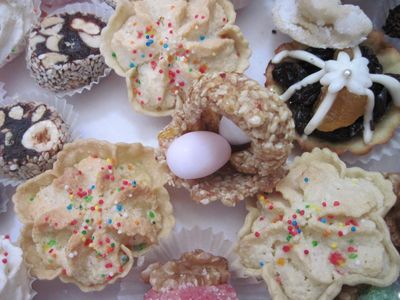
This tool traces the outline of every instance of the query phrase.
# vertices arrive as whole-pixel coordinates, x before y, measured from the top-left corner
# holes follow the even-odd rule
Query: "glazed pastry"
[[[400,38],[400,5],[399,5],[394,8],[390,10],[385,24],[382,28],[387,35],[394,38]]]
[[[280,101],[275,94],[270,92],[256,82],[243,75],[235,73],[217,73],[205,75],[193,84],[189,97],[181,108],[174,113],[172,121],[158,136],[160,148],[159,155],[160,162],[168,160],[171,154],[169,150],[180,139],[191,133],[202,131],[220,132],[221,119],[227,119],[246,134],[249,142],[245,144],[232,146],[233,151],[228,163],[214,173],[206,177],[194,179],[184,179],[172,174],[172,184],[187,188],[191,193],[192,199],[204,204],[219,200],[225,205],[233,206],[239,201],[260,191],[271,191],[275,185],[285,174],[284,164],[292,148],[292,142],[294,135],[294,126],[290,111],[284,103]],[[214,152],[205,151],[203,143],[197,143],[193,150],[200,149],[198,159],[209,161],[208,152],[212,158],[221,154],[225,146],[221,144]],[[196,161],[186,168],[204,166]],[[215,145],[214,140],[206,145]],[[176,157],[184,157],[184,153]],[[246,138],[241,141],[246,143]]]
[[[239,27],[234,25],[236,14],[232,4],[227,0],[207,0],[203,1],[195,0],[184,1],[178,0],[168,0],[164,1],[152,0],[131,1],[123,0],[119,4],[115,12],[102,34],[101,52],[105,57],[106,63],[115,70],[118,75],[126,77],[129,97],[134,109],[139,112],[155,116],[171,115],[186,100],[192,81],[207,73],[223,71],[232,72],[242,72],[248,67],[250,52],[247,42],[240,31]]]
[[[29,274],[23,262],[22,251],[20,248],[11,243],[9,236],[0,236],[0,299],[26,300],[30,300],[33,295],[30,284]]]
[[[326,0],[322,1],[316,0],[281,0],[276,1],[272,11],[274,24],[280,31],[287,34],[296,41],[313,47],[322,48],[336,48],[341,49],[350,47],[354,47],[366,39],[367,35],[372,31],[372,22],[358,6],[352,5],[342,5],[340,0]]]
[[[400,201],[398,201],[400,198],[400,174],[386,174],[385,177],[391,181],[392,181],[394,189],[394,191],[397,197],[397,200],[394,206],[385,217],[385,220],[389,228],[391,236],[391,238],[398,251],[400,252]]]
[[[383,41],[383,37],[381,33],[374,32],[365,44],[344,51],[332,49],[321,49],[311,48],[295,43],[282,44],[277,50],[266,71],[267,80],[266,86],[280,94],[280,99],[287,102],[293,114],[296,126],[297,136],[297,141],[303,149],[309,150],[315,147],[327,147],[339,154],[349,151],[357,155],[365,154],[371,150],[374,145],[386,143],[393,135],[395,130],[400,124],[400,55],[397,50]]]
[[[69,127],[55,110],[55,109],[44,104],[33,102],[19,103],[7,106],[0,107],[0,176],[3,176],[18,179],[27,179],[40,174],[46,170],[50,169],[58,153],[62,150],[65,143],[69,141],[70,137]]]
[[[21,245],[24,251],[24,260],[38,279],[52,279],[59,277],[62,281],[75,283],[82,291],[92,291],[99,290],[125,276],[130,271],[136,257],[141,256],[157,243],[159,238],[167,235],[175,224],[168,193],[164,187],[167,178],[165,169],[155,160],[153,150],[138,144],[113,144],[92,140],[83,140],[67,145],[60,154],[52,169],[34,178],[19,186],[13,198],[17,215],[25,226],[22,232]]]
[[[27,58],[27,63],[33,77],[39,86],[54,92],[68,92],[76,90],[89,85],[105,73],[106,65],[100,53],[100,33],[106,24],[101,18],[91,14],[78,12],[73,14],[63,13],[49,16],[43,19],[36,27],[31,30]]]
[[[20,53],[23,51],[26,44],[26,38],[31,27],[37,20],[40,13],[34,6],[32,0],[5,0],[0,3],[0,67],[10,61]]]
[[[389,231],[383,218],[394,204],[396,199],[392,189],[392,184],[379,173],[368,172],[358,168],[347,168],[337,155],[327,149],[315,149],[310,153],[305,153],[300,157],[296,158],[290,167],[289,174],[277,184],[275,193],[259,196],[256,202],[248,202],[249,213],[240,232],[240,239],[237,249],[247,273],[257,276],[262,276],[266,282],[273,299],[320,300],[333,299],[338,295],[343,285],[369,284],[383,287],[392,284],[399,277],[400,257],[390,239]]]
[[[172,299],[176,300],[193,299],[238,300],[237,295],[233,288],[228,282],[230,277],[228,263],[225,258],[214,256],[201,250],[196,250],[183,254],[179,260],[167,262],[163,265],[156,263],[150,265],[142,273],[143,282],[152,284],[152,289],[144,295],[144,300],[165,300]]]

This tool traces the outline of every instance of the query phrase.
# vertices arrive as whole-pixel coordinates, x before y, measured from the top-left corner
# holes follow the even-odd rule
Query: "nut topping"
[[[24,134],[22,140],[22,144],[25,148],[34,150],[38,152],[42,152],[51,150],[58,142],[59,136],[59,132],[57,128],[53,122],[49,120],[45,120],[35,124],[28,129]]]
[[[68,58],[66,55],[61,54],[53,52],[49,52],[51,53],[46,53],[41,55],[38,57],[42,62],[43,66],[46,68],[48,68],[58,63],[65,62],[67,62]]]
[[[92,48],[98,48],[100,47],[100,43],[101,39],[100,40],[100,35],[94,36],[88,34],[84,32],[80,32],[79,35],[83,42],[88,46]]]
[[[14,106],[9,112],[9,117],[16,120],[21,120],[23,116],[24,112],[22,107],[20,106]]]
[[[2,127],[5,121],[5,115],[3,111],[1,109],[0,112],[0,129]]]
[[[43,116],[46,111],[46,107],[45,105],[41,105],[36,108],[36,109],[33,113],[31,119],[32,122],[34,123],[40,120]]]
[[[55,52],[59,52],[59,42],[62,38],[64,36],[60,35],[57,34],[49,37],[48,38],[46,42],[46,47],[50,50]]]
[[[5,135],[5,146],[12,146],[14,143],[13,135],[12,132],[8,131]]]
[[[80,18],[76,18],[72,21],[71,26],[72,28],[78,31],[82,31],[88,34],[93,35],[97,35],[100,33],[100,29],[98,25],[97,25],[92,22],[88,22]]]

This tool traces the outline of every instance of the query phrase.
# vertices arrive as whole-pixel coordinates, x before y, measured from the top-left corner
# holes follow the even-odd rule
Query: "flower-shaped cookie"
[[[135,110],[149,115],[158,116],[171,115],[176,107],[180,106],[185,100],[193,80],[198,78],[204,73],[221,71],[232,72],[243,72],[248,66],[248,60],[250,53],[247,42],[244,38],[238,27],[234,25],[236,14],[232,4],[227,0],[166,0],[162,1],[154,0],[127,1],[123,0],[118,2],[117,8],[108,25],[102,33],[101,51],[105,58],[107,64],[115,70],[118,75],[126,77],[130,100]]]
[[[354,285],[362,283],[386,287],[396,280],[399,274],[400,258],[390,239],[389,232],[383,218],[394,203],[395,199],[391,183],[378,173],[367,172],[358,168],[346,168],[345,164],[334,154],[328,150],[315,149],[313,152],[304,154],[295,160],[287,176],[277,184],[276,193],[266,196],[260,195],[256,204],[249,204],[249,213],[240,234],[240,240],[237,248],[242,263],[249,274],[264,277],[273,299],[294,299],[298,300],[333,299],[340,291],[343,284]]]
[[[126,275],[132,267],[135,258],[146,252],[159,238],[168,234],[174,225],[174,219],[168,193],[163,186],[167,180],[166,170],[155,160],[153,150],[138,144],[113,144],[92,140],[83,140],[66,146],[59,155],[53,169],[34,178],[19,187],[13,199],[18,216],[25,225],[22,234],[21,245],[24,251],[25,261],[32,269],[33,274],[41,279],[52,279],[58,276],[65,282],[74,282],[84,291],[100,290],[107,285]]]

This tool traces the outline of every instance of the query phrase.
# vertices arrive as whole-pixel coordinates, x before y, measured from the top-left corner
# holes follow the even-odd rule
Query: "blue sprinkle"
[[[149,39],[151,37],[148,35],[146,35],[146,39]]]
[[[123,210],[123,205],[121,204],[117,204],[116,206],[116,210],[120,212]]]
[[[68,210],[72,210],[73,206],[72,204],[69,204],[67,207]]]
[[[293,220],[292,223],[293,226],[297,226],[297,221]]]
[[[262,261],[259,262],[260,267],[263,267],[264,266],[264,262]]]
[[[112,219],[108,219],[107,222],[108,224],[112,224]]]
[[[327,221],[327,219],[326,218],[322,218],[319,220],[323,223],[326,223]]]
[[[309,178],[307,177],[305,177],[304,180],[305,183],[308,183],[309,182]]]
[[[91,190],[93,190],[97,187],[94,185],[93,185],[91,186]]]
[[[136,181],[132,181],[131,184],[133,187],[136,187],[137,183]]]
[[[356,231],[356,227],[352,226],[351,229],[352,232],[355,232]]]
[[[204,41],[206,37],[203,35],[200,36],[200,41]]]
[[[154,41],[150,39],[147,43],[146,41],[146,46],[148,47],[152,45],[154,42]]]
[[[302,232],[300,228],[298,228],[297,231],[299,234]]]
[[[140,55],[142,56],[140,57],[145,58],[145,54],[144,53]]]
[[[137,65],[135,63],[131,62],[129,66],[131,67],[129,68],[133,68]]]
[[[167,49],[169,47],[168,44],[164,44],[163,47],[163,48]]]

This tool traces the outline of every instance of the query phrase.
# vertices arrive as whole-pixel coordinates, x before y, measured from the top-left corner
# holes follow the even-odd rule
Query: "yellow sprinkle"
[[[337,224],[340,225],[338,226],[342,228],[346,226],[342,223]]]
[[[100,208],[96,205],[95,208],[96,211]]]
[[[86,238],[84,237],[82,237],[82,241],[85,242],[86,240]]]
[[[107,160],[106,158],[106,162],[109,164],[112,164],[112,160],[108,158]]]
[[[337,248],[337,244],[333,242],[333,244],[332,242],[330,246],[332,249],[336,249]]]
[[[281,257],[282,258],[278,258],[276,261],[277,265],[282,266],[286,265],[285,264],[285,259]]]

